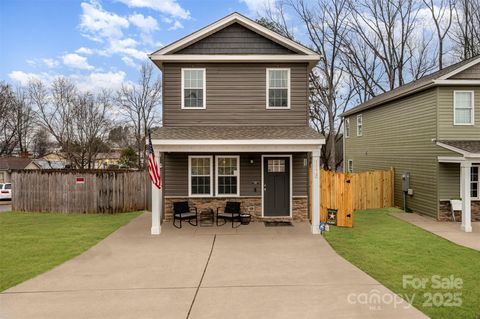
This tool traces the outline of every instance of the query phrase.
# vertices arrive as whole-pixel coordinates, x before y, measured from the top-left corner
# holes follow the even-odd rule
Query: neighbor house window
[[[353,171],[353,160],[349,159],[347,162],[347,171],[348,173],[352,173]]]
[[[182,108],[191,109],[206,109],[206,70],[202,69],[182,68],[182,77],[181,81],[182,85]]]
[[[358,115],[357,116],[357,136],[362,136],[363,134],[363,119],[362,114]]]
[[[480,200],[480,180],[479,176],[480,170],[480,166],[472,166],[471,169],[471,198],[475,200]]]
[[[217,196],[222,195],[235,196],[239,196],[239,156],[216,156],[216,174],[217,182],[216,184]]]
[[[350,122],[349,118],[346,118],[345,121],[344,126],[345,124],[344,129],[345,136],[346,138],[350,137]]]
[[[474,125],[474,91],[454,91],[454,125]]]
[[[267,69],[266,77],[267,79],[267,108],[290,108],[290,69]]]
[[[213,178],[212,180],[213,170],[213,156],[189,156],[189,196],[212,196],[212,186]]]

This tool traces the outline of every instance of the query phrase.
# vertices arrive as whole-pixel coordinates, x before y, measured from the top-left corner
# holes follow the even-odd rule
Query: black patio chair
[[[173,225],[177,228],[182,228],[182,220],[187,220],[189,224],[193,226],[197,226],[198,224],[198,214],[196,206],[195,208],[194,206],[192,210],[189,206],[188,201],[185,201],[181,202],[174,202],[173,205],[174,212],[173,217]],[[176,220],[180,220],[179,226],[176,225]],[[192,223],[193,220],[195,220],[195,224]]]
[[[232,226],[232,228],[236,228],[240,226],[240,215],[241,215],[240,202],[229,202],[227,201],[224,209],[223,212],[220,211],[221,207],[217,207],[216,221],[216,225],[218,226],[222,226],[226,224],[228,220],[231,220]],[[223,219],[223,223],[219,225],[219,219]],[[234,224],[235,220],[239,222],[236,226]]]

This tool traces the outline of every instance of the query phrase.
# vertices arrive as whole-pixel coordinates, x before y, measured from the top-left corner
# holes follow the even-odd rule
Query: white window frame
[[[356,119],[357,127],[356,125],[357,131],[357,137],[359,137],[363,136],[363,118],[362,114],[358,114]],[[359,129],[359,128],[361,127],[361,133]]]
[[[189,155],[188,158],[188,191],[189,197],[212,197],[213,195],[213,181],[214,177],[213,172],[213,156],[209,155]],[[192,179],[191,181],[192,176],[191,172],[192,166],[191,167],[192,159],[195,158],[209,158],[210,160],[210,193],[208,194],[192,194]]]
[[[181,108],[184,109],[193,110],[197,110],[206,109],[206,68],[181,68]],[[203,107],[186,107],[184,101],[184,93],[185,88],[184,85],[185,71],[199,71],[199,70],[203,71]]]
[[[472,184],[476,183],[478,185],[477,190],[477,197],[471,197],[471,200],[480,200],[480,177],[478,181],[471,181],[471,185]],[[480,165],[472,165],[471,169],[472,171],[474,167],[478,168],[479,174],[480,176]]]
[[[347,162],[347,167],[346,172],[349,173],[353,173],[353,161],[352,159],[348,159]]]
[[[344,132],[345,138],[349,138],[350,136],[350,118],[345,118],[344,128]]]
[[[474,125],[475,121],[475,113],[474,108],[475,102],[474,104],[475,98],[474,91],[470,90],[455,90],[453,93],[453,100],[454,98],[453,109],[454,125],[463,126],[467,126]],[[470,93],[471,95],[471,122],[469,123],[458,123],[457,120],[456,112],[457,108],[456,103],[456,93]]]
[[[290,68],[266,68],[266,109],[277,109],[275,110],[290,109],[291,107],[291,75]],[[270,107],[269,104],[269,72],[270,70],[283,71],[287,71],[287,107]]]
[[[217,197],[236,197],[240,196],[240,156],[238,155],[216,155],[215,158],[215,168],[216,166],[215,173],[215,193]],[[219,194],[218,185],[219,187],[218,178],[221,176],[232,176],[230,175],[220,175],[219,172],[219,168],[218,161],[222,158],[235,158],[237,161],[237,167],[235,176],[237,177],[237,193],[235,194]]]

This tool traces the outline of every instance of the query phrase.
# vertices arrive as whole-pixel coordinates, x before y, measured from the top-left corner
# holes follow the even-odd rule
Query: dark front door
[[[263,198],[264,204],[264,217],[286,216],[290,216],[290,165],[288,157],[264,157],[264,186]]]

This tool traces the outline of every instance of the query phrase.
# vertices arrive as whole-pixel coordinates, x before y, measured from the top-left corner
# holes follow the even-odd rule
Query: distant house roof
[[[480,140],[441,140],[436,142],[441,146],[445,146],[446,145],[450,149],[454,151],[468,153],[476,154],[480,154]]]
[[[32,160],[28,158],[14,157],[0,157],[0,170],[12,170],[23,169],[29,165],[32,161]]]
[[[324,136],[308,126],[264,126],[260,127],[254,126],[233,127],[217,126],[207,126],[203,127],[164,127],[158,128],[152,132],[152,138],[163,140],[277,140],[287,139],[290,140],[319,140],[324,139]]]
[[[111,151],[113,152],[98,153],[95,158],[97,159],[95,160],[115,159],[120,159],[121,157],[121,152],[119,151]]]
[[[65,161],[47,160],[40,159],[36,159],[32,162],[40,169],[63,169],[66,167],[66,163]]]
[[[477,56],[470,59],[454,64],[443,69],[425,76],[419,79],[406,84],[385,93],[379,95],[343,113],[342,116],[348,116],[383,104],[402,97],[439,85],[445,85],[458,83],[461,84],[461,80],[456,79],[448,81],[448,79],[461,72],[479,63],[480,63],[480,56]]]

